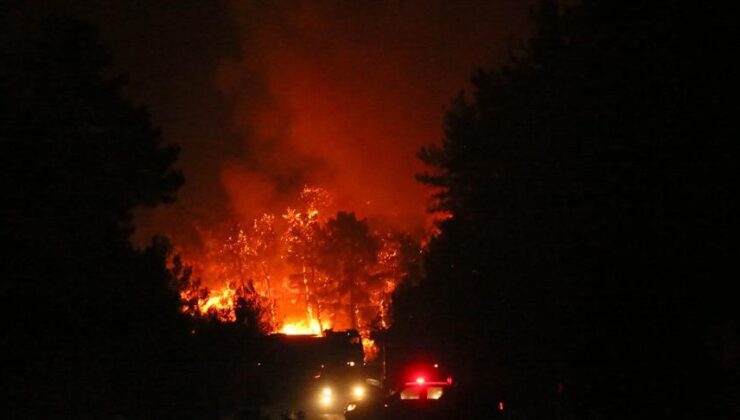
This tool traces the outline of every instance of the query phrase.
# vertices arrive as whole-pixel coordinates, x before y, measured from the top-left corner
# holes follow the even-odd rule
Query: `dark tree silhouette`
[[[371,275],[371,270],[377,258],[377,253],[379,245],[370,233],[366,220],[357,220],[354,213],[337,212],[336,218],[328,220],[325,227],[321,232],[321,247],[319,251],[320,265],[332,281],[336,283],[337,302],[347,299],[347,312],[353,329],[360,328],[359,312],[362,307],[369,304],[368,288],[367,284],[375,280]]]
[[[134,250],[127,241],[132,229],[132,211],[137,207],[172,202],[183,178],[173,167],[178,149],[164,143],[144,110],[131,104],[124,96],[125,79],[109,74],[110,57],[98,41],[94,28],[78,21],[56,16],[37,21],[15,22],[14,37],[3,37],[0,63],[0,141],[2,145],[3,239],[8,244],[2,279],[3,307],[10,314],[4,324],[3,344],[6,359],[2,377],[7,381],[5,415],[26,418],[112,418],[120,414],[126,417],[163,418],[202,413],[206,404],[194,385],[199,381],[192,368],[196,356],[189,339],[190,327],[181,310],[173,273],[164,266],[170,250],[166,241],[157,240],[145,251]]]
[[[30,219],[36,217],[39,223],[50,223],[37,229],[53,228],[81,234],[104,231],[123,238],[131,229],[131,210],[140,205],[152,206],[172,201],[182,181],[181,175],[170,168],[177,156],[176,147],[162,144],[160,135],[152,126],[145,110],[132,106],[123,95],[125,78],[109,76],[106,71],[110,63],[109,55],[98,42],[94,28],[58,17],[44,19],[41,35],[32,40],[24,39],[26,48],[5,54],[3,68],[3,142],[8,152],[5,170],[13,175],[11,209]],[[28,223],[23,232],[37,223]]]
[[[665,417],[731,417],[732,392],[737,390],[738,356],[731,343],[737,343],[738,310],[726,299],[725,272],[734,272],[731,239],[738,230],[729,198],[732,161],[737,154],[728,132],[728,71],[714,67],[727,40],[712,31],[715,47],[700,47],[704,34],[684,30],[710,20],[719,34],[723,29],[713,7],[685,9],[664,3],[635,5],[616,1],[585,1],[568,11],[558,8],[556,2],[545,1],[536,9],[532,41],[503,68],[475,73],[472,96],[460,95],[448,110],[442,146],[422,149],[419,156],[432,170],[418,179],[439,189],[433,207],[453,215],[441,225],[442,234],[429,245],[425,282],[401,297],[394,332],[396,338],[444,348],[455,361],[461,382],[475,384],[471,391],[485,401],[497,394],[535,419],[566,415],[583,418]],[[725,361],[713,355],[710,343],[719,343]]]

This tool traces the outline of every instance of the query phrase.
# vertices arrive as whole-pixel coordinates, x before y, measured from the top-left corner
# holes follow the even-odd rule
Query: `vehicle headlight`
[[[352,394],[355,398],[360,399],[364,398],[364,397],[366,393],[366,388],[361,385],[357,385],[352,388]]]
[[[333,392],[331,388],[327,387],[326,387],[322,389],[319,397],[319,401],[321,405],[327,406],[331,405],[333,402]]]

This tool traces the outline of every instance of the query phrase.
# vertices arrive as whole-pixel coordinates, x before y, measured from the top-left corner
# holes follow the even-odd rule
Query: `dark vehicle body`
[[[345,419],[350,420],[391,419],[401,419],[405,420],[418,419],[448,419],[457,418],[455,408],[456,397],[454,388],[448,382],[431,382],[422,384],[411,383],[398,391],[383,399],[371,400],[366,402],[358,401],[350,403],[345,412]]]
[[[315,397],[312,401],[306,396],[315,390],[317,372],[353,364],[358,368],[362,366],[363,352],[359,334],[353,330],[339,332],[325,331],[324,336],[274,334],[269,337],[256,364],[256,369],[259,374],[258,381],[262,384],[269,400],[269,410],[271,414],[280,415],[286,412],[312,412],[315,407]]]

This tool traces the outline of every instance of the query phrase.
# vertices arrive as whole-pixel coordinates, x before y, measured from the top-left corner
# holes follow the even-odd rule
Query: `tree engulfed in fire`
[[[201,286],[199,281],[193,281],[180,290],[184,310],[194,316],[211,316],[225,322],[235,322],[240,304],[252,307],[259,318],[260,327],[265,333],[305,334],[320,335],[327,329],[356,329],[362,337],[367,357],[372,358],[376,351],[370,336],[371,330],[388,328],[390,324],[389,307],[392,294],[399,283],[403,281],[418,267],[419,247],[417,242],[401,232],[372,230],[366,220],[356,220],[354,213],[339,212],[328,218],[333,198],[323,187],[307,186],[300,192],[299,206],[287,208],[281,215],[264,214],[247,225],[234,224],[224,236],[213,241],[205,261],[198,261],[200,266],[208,265],[223,287],[210,290]]]

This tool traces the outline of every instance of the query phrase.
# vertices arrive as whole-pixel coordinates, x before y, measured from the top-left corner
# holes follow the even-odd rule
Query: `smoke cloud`
[[[494,64],[514,45],[512,33],[518,32],[527,15],[520,2],[486,2],[474,3],[424,0],[399,2],[293,1],[259,2],[235,2],[231,5],[241,43],[241,58],[221,63],[217,77],[220,89],[235,103],[234,123],[247,143],[243,158],[223,163],[221,181],[236,215],[249,218],[266,210],[283,208],[304,184],[321,184],[334,193],[340,206],[408,230],[423,228],[428,192],[413,178],[422,168],[414,155],[422,145],[437,142],[441,135],[441,122],[445,104],[464,84],[475,67]]]
[[[207,25],[198,26],[197,11],[186,13],[187,24],[174,25],[173,33],[187,29],[189,38],[202,39],[200,50],[189,51],[187,45],[180,46],[175,67],[209,68],[208,79],[189,78],[208,87],[177,85],[177,96],[138,92],[143,101],[151,103],[156,122],[161,122],[166,138],[182,145],[182,164],[187,182],[176,205],[140,212],[136,239],[142,243],[153,233],[167,234],[187,254],[201,246],[218,223],[247,222],[265,212],[279,213],[294,204],[303,185],[322,185],[334,194],[334,210],[351,210],[378,223],[421,235],[430,222],[426,210],[430,192],[413,177],[424,169],[415,154],[421,146],[438,142],[442,135],[442,118],[448,101],[464,87],[475,68],[492,66],[502,61],[526,31],[529,3],[516,0],[450,2],[446,0],[366,1],[277,1],[235,1],[224,3],[222,12],[209,5]],[[201,52],[203,43],[216,40],[211,50]],[[166,77],[160,78],[163,91],[171,81]],[[221,97],[218,108],[209,89]],[[229,32],[229,48],[224,48],[226,28]],[[164,58],[172,52],[163,49]],[[131,81],[139,80],[135,71]]]

